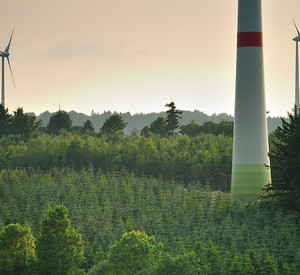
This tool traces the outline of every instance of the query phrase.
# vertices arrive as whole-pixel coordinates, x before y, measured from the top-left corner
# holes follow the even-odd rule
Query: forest
[[[296,108],[289,116],[289,120],[282,120],[282,126],[270,135],[270,150],[273,184],[266,187],[265,194],[255,203],[231,202],[230,185],[233,122],[206,122],[201,125],[192,120],[188,124],[180,125],[181,113],[171,101],[165,116],[156,118],[139,132],[134,130],[129,136],[123,132],[126,124],[120,115],[113,114],[106,119],[100,130],[96,131],[91,121],[87,120],[83,126],[72,126],[72,120],[66,112],[59,111],[51,117],[46,127],[34,116],[27,114],[20,108],[11,115],[0,104],[0,274],[182,274],[300,274],[300,230],[299,226],[300,200],[299,149],[300,115]]]

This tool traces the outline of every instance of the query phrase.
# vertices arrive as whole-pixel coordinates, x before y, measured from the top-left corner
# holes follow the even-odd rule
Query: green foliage
[[[83,268],[91,274],[135,274],[139,275],[184,274],[298,274],[300,270],[299,213],[282,212],[281,208],[274,210],[274,200],[266,200],[248,205],[232,203],[228,194],[211,190],[229,191],[231,170],[232,134],[233,123],[224,121],[217,123],[207,122],[200,126],[194,122],[180,127],[182,136],[173,134],[177,131],[181,114],[171,101],[167,120],[161,117],[155,120],[141,133],[145,136],[139,137],[136,133],[126,137],[122,131],[126,125],[118,128],[107,125],[113,132],[101,130],[102,134],[96,137],[93,125],[88,119],[84,125],[70,128],[72,123],[52,132],[61,134],[53,136],[38,133],[39,124],[19,108],[11,119],[6,108],[0,108],[0,125],[15,118],[15,129],[19,130],[18,135],[12,135],[8,132],[0,132],[0,147],[0,274],[85,274]],[[299,114],[295,111],[277,132],[271,136],[271,152],[272,172],[276,179],[268,193],[290,209],[299,207],[298,188]],[[8,225],[13,222],[29,225],[38,238],[35,258],[34,239],[28,226]],[[62,205],[46,210],[48,205],[57,205],[63,202],[70,212]],[[164,132],[170,123],[177,127]],[[87,246],[83,251],[83,239]],[[63,128],[71,132],[59,131]],[[123,114],[127,120],[129,114]],[[30,128],[36,130],[25,132]],[[30,125],[25,129],[23,125]]]
[[[210,133],[216,135],[223,134],[223,135],[232,137],[233,135],[233,122],[223,120],[219,123],[215,123],[211,121],[207,122],[206,122],[202,125],[203,133]]]
[[[104,172],[119,171],[124,168],[129,171],[141,176],[162,177],[168,180],[173,179],[187,184],[200,182],[204,185],[209,183],[214,190],[229,191],[230,185],[231,169],[232,139],[221,135],[217,136],[203,134],[193,137],[175,135],[169,138],[161,138],[155,134],[147,138],[143,137],[125,137],[121,134],[105,135],[98,138],[91,136],[80,136],[75,134],[67,133],[65,135],[51,136],[44,134],[32,139],[26,143],[17,141],[12,138],[7,137],[0,139],[0,167],[23,168],[33,167],[48,171],[56,167],[68,167],[78,170],[92,166],[96,170],[100,169]]]
[[[149,126],[146,126],[142,128],[140,134],[140,135],[145,137],[149,137],[150,133],[150,129]]]
[[[170,255],[167,253],[162,256],[156,268],[155,267],[151,274],[156,275],[183,275],[181,274],[192,275],[203,274],[203,273],[201,269],[199,260],[194,252],[188,252],[190,253],[185,253],[174,257]]]
[[[47,132],[51,134],[57,135],[58,134],[60,130],[70,130],[72,125],[72,121],[68,113],[64,111],[59,110],[57,113],[50,117],[50,119],[48,124],[46,128]]]
[[[174,134],[176,129],[178,129],[179,125],[179,119],[182,118],[182,114],[183,112],[176,109],[175,103],[172,100],[171,102],[165,105],[167,108],[171,108],[166,112],[167,114],[166,123],[166,127],[168,135],[170,136]]]
[[[82,233],[82,239],[90,244],[86,248],[87,263],[83,266],[88,270],[94,264],[103,274],[110,269],[106,257],[110,247],[127,231],[138,230],[153,236],[164,244],[162,256],[155,259],[151,269],[147,269],[147,274],[154,272],[158,266],[170,270],[185,260],[192,270],[200,270],[200,274],[212,273],[222,267],[223,274],[233,274],[228,271],[243,269],[242,274],[260,274],[260,268],[278,270],[278,274],[290,274],[283,271],[295,274],[300,273],[300,240],[298,223],[299,218],[296,214],[286,213],[264,203],[245,205],[238,203],[232,203],[228,194],[212,192],[198,184],[188,184],[184,186],[173,181],[168,182],[161,179],[137,177],[125,171],[106,173],[89,168],[78,171],[64,168],[57,168],[47,172],[30,169],[1,169],[0,174],[0,221],[3,221],[9,212],[14,222],[26,223],[31,227],[34,234],[42,233],[40,220],[45,216],[48,204],[55,205],[63,202],[69,210],[69,216],[76,231]],[[49,253],[60,247],[56,245],[57,239],[53,237],[54,241],[49,242]],[[165,252],[171,256],[164,260]]]
[[[217,135],[221,134],[225,136],[232,137],[233,135],[233,122],[223,120],[219,123],[216,123],[211,121],[205,122],[201,126],[197,124],[193,121],[190,123],[186,125],[181,125],[180,128],[180,133],[184,135],[185,134],[193,137],[198,135],[201,133]]]
[[[156,246],[154,237],[150,237],[143,232],[137,231],[133,231],[124,234],[121,239],[114,244],[110,249],[108,255],[108,263],[115,274],[126,275],[135,274],[144,268],[150,268],[155,261],[155,257],[159,251]]]
[[[79,273],[80,271],[79,267],[81,266],[84,260],[83,242],[80,234],[75,232],[75,229],[70,226],[70,219],[68,219],[68,209],[62,205],[58,205],[54,209],[48,208],[47,215],[42,222],[40,234],[37,239],[36,251],[39,273],[44,274],[67,274],[68,272],[75,273]]]
[[[128,112],[124,113],[119,113],[122,117],[128,123],[124,131],[125,134],[129,135],[131,131],[135,128],[141,130],[144,126],[149,124],[160,116],[165,117],[165,112],[154,113],[154,112],[145,114],[143,113],[137,113],[132,115]],[[190,111],[184,110],[181,121],[179,122],[183,125],[190,123],[193,119],[197,124],[201,125],[205,122],[210,121],[217,123],[219,123],[223,120],[228,121],[233,121],[233,117],[225,113],[216,114],[208,115],[198,110]],[[73,125],[80,126],[84,124],[87,119],[91,120],[95,129],[99,129],[107,118],[113,114],[109,110],[102,113],[96,113],[92,111],[90,116],[79,112],[71,111],[67,114],[69,114],[73,122]],[[276,129],[278,125],[281,125],[281,117],[268,117],[268,132],[271,133]],[[50,116],[54,115],[46,111],[40,114],[37,118],[42,120],[45,127],[48,124]]]
[[[295,107],[292,113],[288,113],[289,120],[282,119],[282,127],[278,127],[275,132],[275,135],[272,139],[272,144],[270,153],[272,177],[272,185],[266,187],[267,194],[266,197],[274,198],[286,209],[300,212],[300,142],[299,144],[300,136],[300,111]]]
[[[32,136],[35,133],[41,128],[41,121],[36,121],[36,117],[31,115],[25,114],[22,107],[21,109],[20,106],[15,112],[14,110],[14,115],[12,118],[11,124],[12,128],[14,134],[20,135],[23,140],[28,141]]]
[[[149,130],[151,133],[160,135],[162,137],[167,137],[168,134],[167,129],[167,121],[163,117],[159,117],[151,123],[150,126]]]
[[[195,123],[193,119],[189,124],[185,125],[181,125],[180,128],[180,134],[185,135],[187,135],[191,137],[194,137],[198,135],[202,132],[202,127],[196,123]]]
[[[114,134],[120,132],[126,127],[127,123],[124,122],[121,116],[117,114],[113,114],[105,121],[100,131],[101,134],[105,133],[109,135]]]
[[[83,126],[83,130],[85,134],[94,135],[95,135],[95,129],[91,121],[89,119],[85,121]]]
[[[8,111],[7,107],[6,110],[2,104],[0,104],[0,138],[4,135],[6,135],[10,133],[11,131],[11,116],[8,112]]]
[[[5,227],[0,233],[0,274],[12,275],[23,274],[27,274],[29,271],[30,264],[32,264],[35,258],[35,239],[33,236],[29,227],[18,224],[10,224]]]

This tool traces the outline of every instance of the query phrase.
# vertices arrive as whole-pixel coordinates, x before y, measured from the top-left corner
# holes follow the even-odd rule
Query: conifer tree
[[[95,133],[95,129],[91,121],[89,119],[85,121],[83,127],[83,129],[84,133],[92,135],[96,134]]]
[[[14,115],[12,118],[12,128],[14,133],[18,135],[20,135],[23,140],[28,141],[34,132],[40,128],[42,124],[41,120],[37,121],[35,115],[31,115],[24,113],[23,108],[19,107],[15,112],[14,110]]]
[[[180,119],[183,112],[176,109],[175,103],[172,100],[170,103],[165,105],[167,108],[171,108],[166,112],[167,114],[167,119],[166,117],[167,126],[166,126],[169,137],[170,136],[174,134],[176,129],[179,127],[179,119]]]
[[[51,134],[58,134],[59,132],[59,130],[70,130],[72,125],[72,121],[68,113],[64,111],[60,110],[57,113],[50,117],[49,123],[48,124],[46,128],[47,132]]]
[[[2,104],[0,104],[0,138],[4,135],[6,135],[10,133],[11,129],[11,116],[8,112],[8,111],[7,107],[6,110]]]
[[[275,132],[275,140],[270,153],[272,177],[272,184],[266,187],[267,195],[265,196],[277,199],[283,207],[289,210],[293,210],[300,211],[300,137],[300,111],[296,106],[292,113],[288,113],[288,120],[282,119],[282,127],[278,127]]]

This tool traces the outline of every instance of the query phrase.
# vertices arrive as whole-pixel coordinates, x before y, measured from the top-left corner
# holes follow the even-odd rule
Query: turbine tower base
[[[271,183],[270,169],[264,165],[233,165],[232,170],[231,194],[233,200],[240,200],[244,202],[253,202],[258,199],[259,195],[257,194],[261,194],[263,189],[268,182]]]

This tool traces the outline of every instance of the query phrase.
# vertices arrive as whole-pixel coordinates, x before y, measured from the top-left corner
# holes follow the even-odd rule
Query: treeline
[[[123,121],[127,123],[123,133],[130,135],[132,131],[140,131],[146,126],[160,117],[166,118],[166,112],[152,113],[143,114],[143,113],[132,114],[128,112],[126,113],[120,113],[108,111],[101,113],[96,113],[92,111],[90,115],[88,115],[74,111],[70,111],[68,114],[73,122],[73,126],[83,126],[86,121],[89,120],[91,121],[97,133],[108,118],[113,115],[120,115]],[[224,113],[218,114],[208,115],[200,111],[190,111],[184,110],[180,122],[183,126],[193,121],[199,125],[210,121],[215,123],[219,123],[223,120],[228,121],[233,121],[233,117],[229,115]],[[49,122],[50,118],[58,112],[50,112],[46,111],[36,116],[37,120],[41,120],[44,127],[46,127]],[[34,112],[29,114],[34,115]],[[276,128],[272,128],[273,130]]]
[[[48,172],[30,169],[2,169],[0,173],[0,230],[6,230],[5,225],[18,223],[31,228],[33,237],[39,240],[48,240],[47,245],[41,248],[40,241],[36,241],[37,259],[40,264],[36,274],[51,274],[49,266],[60,271],[54,274],[67,274],[76,268],[85,270],[92,274],[253,274],[300,274],[300,243],[297,214],[283,212],[270,201],[263,201],[253,204],[232,203],[229,196],[221,193],[216,193],[199,185],[188,185],[184,187],[176,182],[168,182],[161,179],[152,179],[137,177],[125,171],[118,173],[105,173],[91,169],[84,169],[77,171],[70,169],[54,169]],[[68,208],[73,230],[69,227],[69,222],[55,222],[56,218],[47,224],[46,230],[44,221],[49,219],[48,205],[54,207],[63,203]],[[70,236],[74,229],[82,236],[71,239],[67,244],[84,244],[84,258],[72,256],[76,251],[81,255],[80,249],[68,249],[55,245],[60,238]],[[11,251],[13,244],[19,245],[17,251],[22,251],[21,238],[16,242],[11,242],[7,251]],[[61,224],[65,226],[62,231],[49,229]],[[133,230],[143,232],[156,238],[148,237],[141,233],[131,232]],[[1,258],[2,269],[6,266],[5,258]],[[4,274],[27,274],[14,271],[15,273],[1,273]],[[41,263],[48,263],[46,270]],[[55,232],[67,232],[57,236]],[[4,246],[0,246],[0,253],[4,251]],[[40,262],[41,254],[44,260]],[[132,239],[128,245],[128,238]]]
[[[134,114],[128,113],[121,113],[106,111],[102,113],[97,113],[93,112],[89,115],[88,115],[74,111],[70,111],[68,114],[72,120],[74,126],[83,126],[86,121],[90,120],[97,132],[101,128],[107,118],[108,118],[112,115],[116,114],[120,115],[127,124],[123,132],[128,135],[133,131],[141,131],[144,127],[148,125],[159,117],[167,117],[165,112],[143,114],[143,113]],[[229,122],[233,122],[233,117],[225,113],[216,114],[208,115],[202,112],[197,110],[193,111],[183,110],[182,118],[180,121],[181,125],[186,125],[193,121],[198,125],[202,125],[206,122],[212,122],[218,124],[223,120]],[[277,127],[281,125],[281,121],[280,117],[268,117],[268,129],[269,133],[274,131]],[[44,127],[49,123],[49,118],[57,113],[55,112],[52,113],[47,111],[35,116],[37,120],[41,120]],[[35,115],[32,112],[31,115]]]

